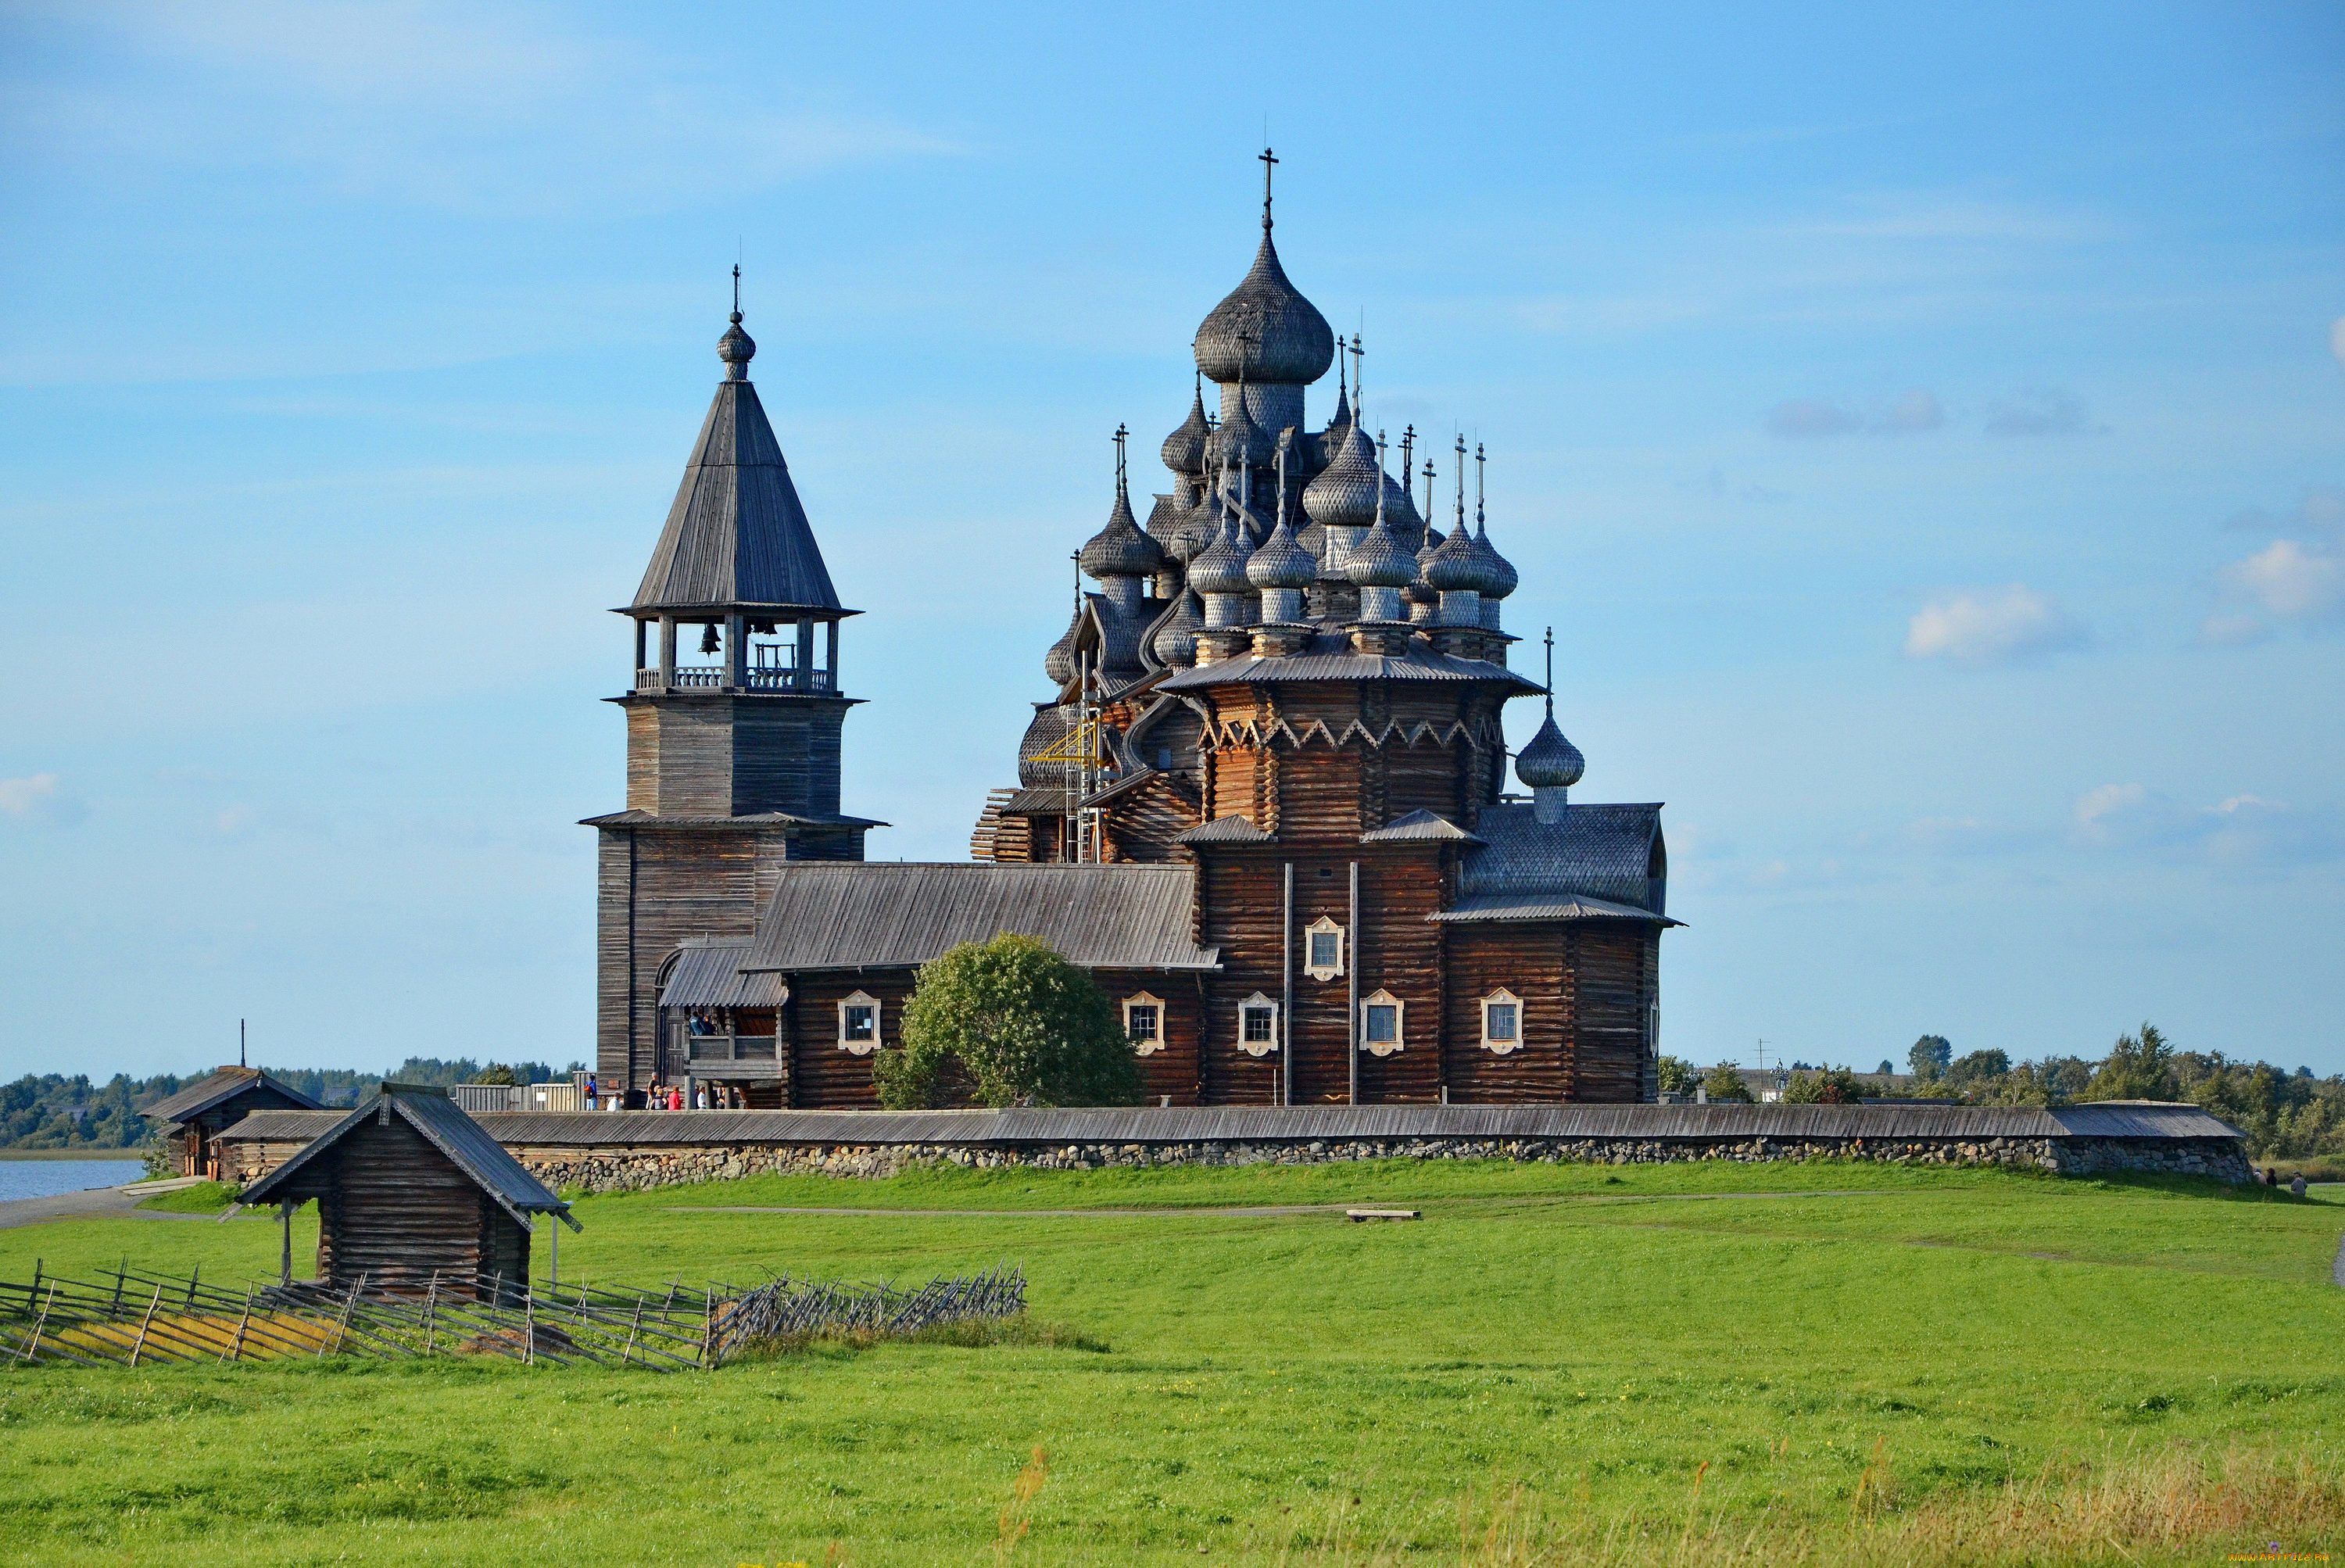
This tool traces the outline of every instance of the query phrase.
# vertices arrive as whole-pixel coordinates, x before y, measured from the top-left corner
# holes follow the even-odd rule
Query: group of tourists
[[[747,1109],[745,1092],[736,1086],[696,1084],[688,1099],[685,1090],[678,1084],[653,1083],[644,1094],[643,1107],[655,1110],[712,1109]],[[595,1076],[589,1074],[583,1086],[586,1110],[619,1111],[626,1107],[627,1095],[621,1091],[602,1092]]]

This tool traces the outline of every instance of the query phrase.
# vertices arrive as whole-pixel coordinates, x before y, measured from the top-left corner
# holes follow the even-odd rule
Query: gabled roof
[[[1274,841],[1274,836],[1242,816],[1227,814],[1174,836],[1171,841],[1176,844],[1256,844]]]
[[[442,1087],[386,1083],[347,1115],[239,1196],[239,1204],[247,1207],[310,1195],[295,1176],[371,1118],[399,1116],[525,1227],[529,1212],[556,1212],[575,1229],[582,1228],[567,1213],[567,1205],[529,1173],[500,1143],[452,1101]]]
[[[1486,841],[1428,810],[1417,809],[1394,820],[1385,827],[1362,833],[1358,841],[1365,843],[1426,841],[1447,841],[1478,845]]]
[[[221,1066],[209,1074],[137,1114],[151,1121],[168,1123],[184,1122],[248,1090],[265,1087],[289,1098],[299,1105],[313,1109],[321,1108],[318,1101],[257,1069],[237,1066]]]
[[[781,1006],[787,999],[788,989],[777,973],[742,974],[738,968],[747,956],[750,944],[746,941],[687,940],[681,944],[676,962],[659,991],[659,1006],[669,1008],[766,1008]]]
[[[655,552],[630,609],[635,611],[740,606],[841,608],[783,455],[752,383],[729,379],[719,384]]]
[[[1659,804],[1571,804],[1557,822],[1541,824],[1530,804],[1498,804],[1483,809],[1477,828],[1485,843],[1462,861],[1457,910],[1526,911],[1544,902],[1560,906],[1578,897],[1633,908],[1646,918],[1665,913],[1665,877],[1653,877],[1660,839]],[[1485,913],[1485,918],[1540,919],[1525,911],[1505,914]]]
[[[1218,966],[1218,949],[1198,947],[1190,932],[1195,873],[1189,867],[1149,865],[835,862],[808,861],[779,867],[775,891],[763,914],[745,970],[789,972],[914,967],[965,942],[983,942],[1006,932],[1040,937],[1074,964],[1091,968],[1209,970]]]

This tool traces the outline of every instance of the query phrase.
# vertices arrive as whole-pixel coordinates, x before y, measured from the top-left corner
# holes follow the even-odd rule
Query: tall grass
[[[1457,1506],[1455,1545],[1357,1540],[1340,1512],[1326,1521],[1319,1540],[1257,1557],[1290,1568],[1410,1568],[1433,1563],[1465,1568],[1780,1568],[1813,1563],[1871,1568],[2044,1568],[2101,1563],[2148,1563],[2318,1553],[2345,1530],[2345,1480],[2305,1452],[2238,1446],[2216,1453],[2198,1444],[2178,1443],[2091,1461],[2067,1456],[1996,1489],[1949,1491],[1902,1507],[1886,1458],[1879,1450],[1858,1482],[1846,1520],[1815,1526],[1705,1510],[1700,1492],[1706,1464],[1695,1471],[1681,1523],[1644,1514],[1599,1512],[1580,1500],[1557,1500],[1517,1485],[1464,1496]]]

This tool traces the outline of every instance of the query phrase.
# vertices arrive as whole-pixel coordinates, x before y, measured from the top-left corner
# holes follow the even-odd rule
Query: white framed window
[[[855,1054],[869,1054],[879,1047],[881,1028],[881,1004],[878,999],[858,990],[838,1002],[839,1048]]]
[[[1257,992],[1243,1001],[1237,1010],[1237,1037],[1240,1049],[1251,1056],[1264,1057],[1277,1050],[1279,1043],[1278,1003]]]
[[[1325,983],[1345,973],[1345,930],[1329,917],[1323,916],[1304,928],[1304,972],[1316,980]]]
[[[1481,998],[1482,1045],[1495,1054],[1504,1054],[1518,1049],[1522,1044],[1522,1012],[1520,999],[1508,990],[1499,989]]]
[[[1162,1048],[1164,1039],[1163,1002],[1159,998],[1144,992],[1123,999],[1122,1007],[1126,1035],[1136,1054],[1145,1056]]]
[[[1403,1047],[1405,1023],[1405,1003],[1386,991],[1380,990],[1361,1002],[1360,1048],[1380,1059],[1399,1052]]]

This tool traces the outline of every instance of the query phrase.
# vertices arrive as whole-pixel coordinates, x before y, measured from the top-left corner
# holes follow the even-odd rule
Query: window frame
[[[882,1001],[858,989],[838,1002],[838,1047],[849,1054],[860,1056],[872,1054],[880,1048],[884,1036],[884,1015]],[[848,1017],[850,1009],[868,1008],[870,1013],[871,1033],[869,1039],[856,1039],[848,1033]]]
[[[1406,1001],[1380,988],[1376,993],[1361,1000],[1358,1030],[1359,1049],[1380,1059],[1399,1053],[1405,1048],[1406,1030]],[[1393,1010],[1394,1035],[1388,1043],[1372,1040],[1369,1022],[1372,1008],[1389,1007]]]
[[[1304,928],[1304,972],[1314,979],[1324,983],[1342,976],[1346,972],[1348,935],[1344,927],[1325,914]],[[1314,937],[1332,934],[1335,942],[1335,961],[1332,966],[1311,962]]]
[[[1240,1002],[1236,1008],[1236,1042],[1241,1052],[1258,1059],[1274,1054],[1280,1049],[1283,1035],[1279,1003],[1257,991]],[[1266,1012],[1270,1020],[1268,1038],[1259,1041],[1248,1039],[1246,1032],[1247,1013],[1255,1010]]]
[[[1124,998],[1122,1004],[1125,1038],[1137,1055],[1146,1056],[1162,1049],[1165,1044],[1165,1004],[1162,999],[1145,991]],[[1134,1037],[1132,1032],[1132,1013],[1136,1007],[1152,1008],[1154,1014],[1154,1033],[1149,1037]]]
[[[1481,997],[1477,1004],[1483,1047],[1495,1054],[1506,1055],[1524,1046],[1524,1012],[1522,999],[1507,988],[1501,987]],[[1494,1037],[1491,1031],[1491,1009],[1495,1006],[1511,1007],[1513,1013],[1513,1033],[1511,1038]]]

